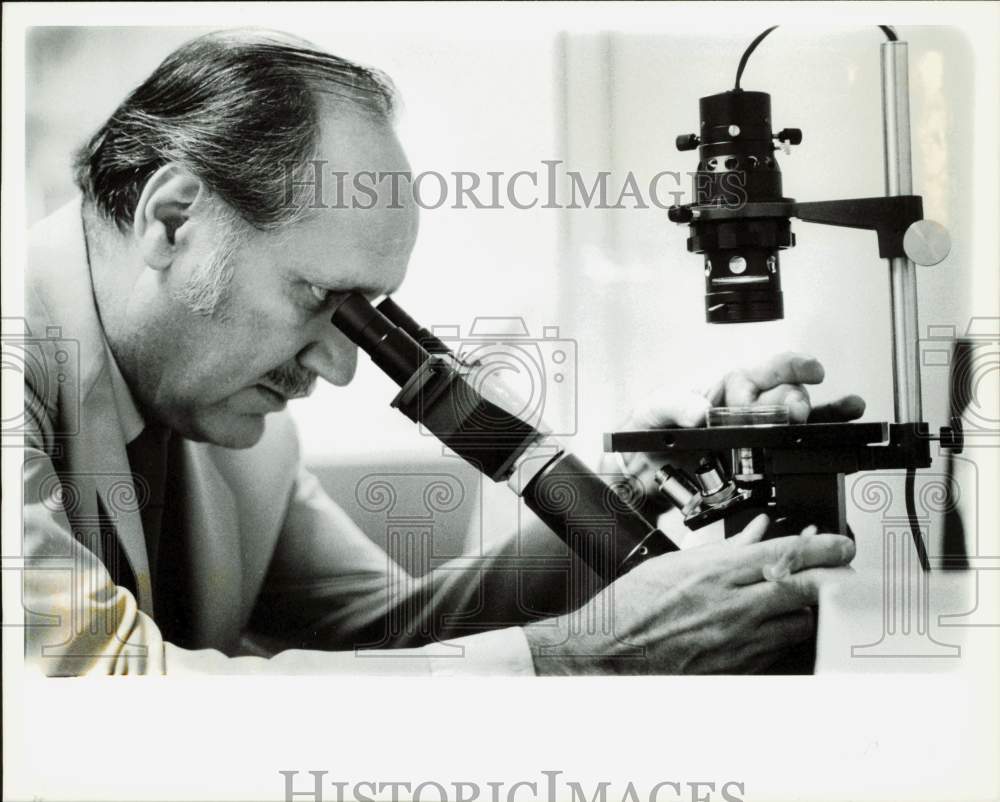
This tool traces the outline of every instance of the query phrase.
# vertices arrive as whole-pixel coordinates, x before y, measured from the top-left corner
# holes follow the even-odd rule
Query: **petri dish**
[[[789,409],[786,405],[752,405],[748,406],[733,406],[713,407],[708,410],[706,424],[709,428],[740,426],[755,426],[786,425],[790,423]]]

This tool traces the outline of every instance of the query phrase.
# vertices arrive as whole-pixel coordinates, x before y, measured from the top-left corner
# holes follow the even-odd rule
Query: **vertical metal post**
[[[894,404],[895,421],[899,423],[916,422],[922,420],[922,408],[919,360],[917,291],[915,265],[904,256],[889,259],[892,325]],[[887,196],[912,195],[912,183],[907,44],[899,40],[881,44],[881,56],[885,182]]]

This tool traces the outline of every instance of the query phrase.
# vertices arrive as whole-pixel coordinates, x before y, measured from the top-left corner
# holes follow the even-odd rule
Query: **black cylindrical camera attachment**
[[[670,215],[676,222],[690,222],[689,252],[704,254],[706,319],[712,323],[733,323],[775,320],[784,317],[778,251],[795,244],[788,217],[754,210],[753,204],[783,201],[781,175],[775,154],[769,94],[738,89],[700,98],[699,163],[694,177],[693,202]],[[706,211],[722,209],[734,212],[723,219],[712,218]]]

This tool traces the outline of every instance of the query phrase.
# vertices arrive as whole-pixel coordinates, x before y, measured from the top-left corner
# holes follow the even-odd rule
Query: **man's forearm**
[[[352,610],[332,609],[333,599],[325,600],[321,591],[306,598],[269,594],[260,600],[255,626],[267,634],[276,634],[266,619],[284,608],[285,614],[274,618],[293,622],[282,634],[285,641],[297,648],[343,649],[408,648],[476,633],[545,620],[578,608],[601,589],[602,583],[562,541],[536,520],[517,533],[512,534],[482,554],[459,557],[432,569],[423,577],[413,578],[400,570],[370,577],[370,589],[350,602]]]

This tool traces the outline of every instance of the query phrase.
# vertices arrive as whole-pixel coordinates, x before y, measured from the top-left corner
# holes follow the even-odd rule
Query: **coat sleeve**
[[[442,649],[418,648],[368,651],[363,654],[317,649],[287,649],[269,658],[257,656],[230,657],[215,649],[187,650],[165,641],[153,620],[140,610],[130,590],[116,585],[99,558],[75,539],[67,516],[61,506],[63,493],[73,492],[60,481],[47,454],[36,448],[24,449],[24,549],[23,594],[26,662],[33,668],[49,676],[172,674],[325,674],[416,675],[484,673],[513,675],[534,673],[532,663],[522,631],[513,629],[455,640]],[[346,609],[337,611],[337,620],[346,621],[363,610],[366,583],[349,585],[349,592],[342,596]],[[353,555],[358,576],[363,576],[365,566],[384,568],[362,544],[349,542],[338,547]]]
[[[303,470],[296,482],[271,579],[257,607],[286,634],[297,622],[308,621],[326,636],[335,631],[341,638],[316,637],[302,648],[284,648],[272,656],[228,656],[215,649],[187,650],[165,641],[154,621],[140,609],[133,594],[115,581],[96,553],[85,547],[74,534],[66,508],[77,488],[56,470],[51,456],[53,437],[50,416],[43,412],[32,419],[23,450],[23,551],[22,592],[26,663],[48,676],[170,674],[309,674],[418,675],[468,673],[531,674],[534,670],[523,632],[512,628],[421,646],[356,651],[343,645],[351,633],[371,631],[386,607],[391,577],[405,585],[409,578],[322,492],[315,478]],[[25,408],[43,409],[33,402]]]
[[[463,660],[478,674],[492,658],[497,672],[507,673],[514,664],[497,649],[513,650],[525,674],[533,671],[520,625],[575,609],[599,589],[596,577],[557,538],[537,522],[499,542],[486,553],[461,557],[433,567],[421,578],[411,576],[357,527],[344,511],[329,498],[313,475],[301,468],[290,502],[287,518],[250,624],[256,634],[299,649],[330,649],[353,652],[360,659],[373,660],[378,652],[422,647],[437,654],[462,657],[447,664],[449,673],[462,671]],[[457,638],[463,640],[461,650],[450,647]]]

